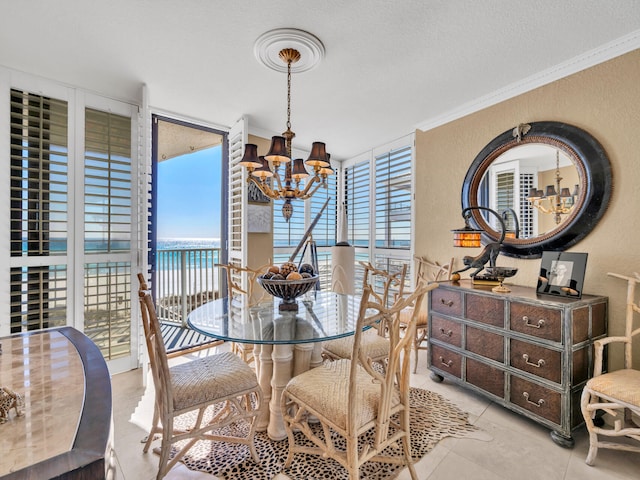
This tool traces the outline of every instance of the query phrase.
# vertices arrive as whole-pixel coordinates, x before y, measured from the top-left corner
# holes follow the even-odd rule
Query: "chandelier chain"
[[[290,116],[291,114],[291,60],[288,60],[287,65],[288,74],[287,77],[287,121],[286,125],[288,130],[292,129],[291,128]]]

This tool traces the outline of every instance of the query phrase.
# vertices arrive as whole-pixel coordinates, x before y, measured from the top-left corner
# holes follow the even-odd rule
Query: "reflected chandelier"
[[[270,148],[267,154],[259,157],[256,144],[246,144],[244,154],[240,164],[246,168],[248,172],[247,183],[254,183],[259,190],[270,199],[284,199],[282,210],[283,217],[288,222],[293,213],[292,199],[298,199],[305,200],[313,196],[320,187],[327,188],[327,177],[335,172],[330,165],[330,155],[326,153],[325,142],[313,142],[309,157],[305,160],[301,158],[292,159],[292,140],[296,135],[291,129],[291,66],[300,60],[301,56],[299,50],[292,48],[284,48],[279,51],[279,57],[287,66],[287,114],[286,131],[280,136],[273,136]],[[280,166],[284,166],[284,178],[280,177]],[[311,167],[312,174],[308,173],[305,165]],[[300,183],[305,178],[305,184]]]
[[[527,199],[533,207],[545,214],[553,214],[555,217],[555,223],[560,224],[562,220],[561,215],[570,213],[572,211],[575,201],[578,196],[578,185],[575,185],[573,193],[566,187],[561,188],[561,183],[562,177],[560,176],[559,163],[559,151],[556,149],[556,161],[555,184],[546,186],[545,192],[534,187],[530,189]]]

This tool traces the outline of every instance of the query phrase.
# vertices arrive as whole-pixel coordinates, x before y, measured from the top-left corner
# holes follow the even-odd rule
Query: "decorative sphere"
[[[269,267],[268,271],[275,274],[280,273],[280,269],[279,266],[275,265],[273,265]]]
[[[457,282],[461,279],[461,275],[458,273],[453,273],[451,276],[451,280],[455,282]]]
[[[283,274],[277,273],[278,274],[274,274],[271,278],[271,280],[285,280],[285,278]]]
[[[304,273],[301,273],[302,278],[311,278],[312,276],[312,274],[307,272],[302,272]]]
[[[313,266],[307,263],[300,265],[299,272],[302,273],[307,273],[311,275],[315,274],[314,273],[314,271]]]
[[[274,275],[274,273],[269,271],[262,275],[262,278],[267,279],[271,279]]]
[[[297,266],[292,262],[286,262],[280,266],[280,272],[285,278],[292,272],[297,272]]]
[[[302,275],[298,272],[292,272],[288,274],[286,278],[288,280],[298,280],[302,279]]]

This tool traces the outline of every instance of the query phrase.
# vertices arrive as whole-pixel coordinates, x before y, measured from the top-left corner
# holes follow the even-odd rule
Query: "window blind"
[[[12,88],[10,95],[10,255],[17,258],[10,270],[10,333],[67,325],[67,268],[64,264],[68,246],[68,108],[67,102]],[[37,266],[28,257],[39,257]]]
[[[89,254],[122,251],[129,251],[131,247],[131,200],[132,194],[131,173],[131,119],[120,115],[86,108],[85,116],[85,253]]]
[[[377,248],[411,249],[411,170],[412,151],[411,146],[405,146],[375,157],[375,240]]]
[[[370,201],[371,175],[369,161],[364,161],[356,164],[350,167],[345,168],[344,173],[345,195],[345,204],[347,213],[348,235],[348,240],[354,247],[369,247],[370,234],[369,229]]]
[[[11,256],[36,256],[65,255],[67,251],[68,209],[68,154],[67,135],[68,112],[67,102],[13,89],[11,93],[11,112],[10,116],[11,144],[10,162],[11,166],[11,201],[10,214]]]
[[[84,206],[84,245],[86,257],[108,254],[105,260],[98,263],[86,263],[84,267],[84,332],[100,349],[105,359],[109,360],[128,355],[131,350],[130,268],[131,261],[121,261],[117,254],[130,252],[132,224],[132,169],[131,118],[109,112],[85,108]]]

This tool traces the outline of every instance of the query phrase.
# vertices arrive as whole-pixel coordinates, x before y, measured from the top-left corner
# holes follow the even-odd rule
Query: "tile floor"
[[[547,429],[475,394],[447,382],[435,383],[430,379],[426,366],[426,352],[421,352],[418,373],[412,377],[412,386],[428,389],[440,393],[470,414],[470,422],[478,426],[492,437],[491,441],[447,438],[442,441],[415,466],[420,480],[447,480],[457,478],[480,480],[510,480],[520,478],[524,480],[636,480],[640,478],[640,454],[600,449],[595,466],[589,467],[584,462],[588,448],[588,438],[584,426],[574,431],[575,445],[574,449],[563,449],[552,442]],[[140,369],[113,376],[115,447],[118,479],[133,480],[155,480],[158,457],[153,453],[143,454],[141,440],[146,432],[129,421],[144,392]],[[183,465],[173,469],[165,479],[170,480],[181,479],[216,480],[212,476],[187,470]],[[404,471],[398,476],[399,480],[410,479],[408,472]],[[290,477],[279,475],[275,480],[286,480]]]

